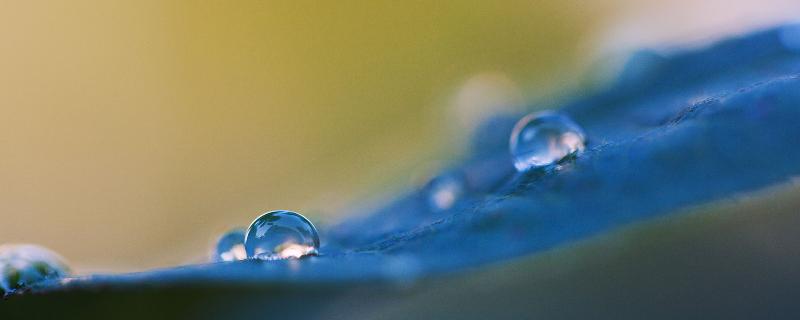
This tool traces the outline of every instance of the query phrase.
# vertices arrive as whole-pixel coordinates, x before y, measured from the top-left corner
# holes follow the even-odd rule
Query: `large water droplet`
[[[219,238],[212,254],[212,260],[217,262],[224,261],[235,261],[247,259],[247,256],[244,245],[245,231],[243,228],[236,228],[225,233]]]
[[[583,131],[578,125],[565,115],[552,112],[542,112],[528,115],[519,120],[511,134],[510,143],[510,151],[515,166],[518,171],[526,171],[532,168],[549,165],[557,162],[568,156],[584,150],[585,144],[585,135]]]
[[[28,244],[18,244],[14,245],[0,245],[0,295],[24,288],[43,280],[62,277],[69,274],[69,270],[63,258],[51,251],[40,246]]]
[[[426,187],[426,195],[429,208],[434,211],[443,211],[451,208],[463,197],[466,192],[466,183],[464,175],[457,172],[448,172],[432,179]]]
[[[265,213],[253,221],[245,234],[244,246],[248,257],[266,260],[275,260],[291,258],[299,258],[304,256],[317,254],[319,246],[319,239],[317,231],[311,222],[296,212],[281,210]]]

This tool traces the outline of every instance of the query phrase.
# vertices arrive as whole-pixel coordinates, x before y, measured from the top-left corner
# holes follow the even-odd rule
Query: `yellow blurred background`
[[[409,172],[428,172],[459,153],[469,128],[485,116],[548,94],[578,87],[590,62],[607,52],[669,40],[699,40],[774,22],[791,1],[748,1],[709,22],[703,15],[731,1],[692,2],[544,0],[536,1],[84,1],[0,1],[0,243],[27,242],[44,245],[64,255],[79,272],[128,271],[202,261],[216,236],[230,227],[244,226],[265,209],[297,209],[323,224],[347,215],[350,204],[414,185]],[[769,2],[779,3],[782,10],[770,9]]]

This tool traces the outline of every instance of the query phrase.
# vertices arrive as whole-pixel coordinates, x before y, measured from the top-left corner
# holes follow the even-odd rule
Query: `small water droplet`
[[[69,269],[64,261],[64,259],[57,254],[47,249],[40,246],[28,244],[16,244],[14,245],[0,245],[0,294],[5,293],[10,293],[16,290],[27,287],[43,280],[62,277],[69,274]]]
[[[433,211],[443,211],[451,208],[463,197],[466,192],[466,184],[464,176],[456,172],[449,172],[433,178],[426,186],[426,192],[429,208]]]
[[[800,53],[800,21],[795,23],[789,24],[784,26],[779,29],[779,35],[781,43],[788,49],[792,51]]]
[[[557,162],[568,156],[581,151],[585,148],[585,135],[582,129],[566,115],[553,112],[542,112],[528,115],[519,120],[511,134],[510,143],[510,152],[516,169],[521,172],[526,171],[532,168],[546,166]]]
[[[235,229],[228,231],[219,238],[212,254],[212,260],[217,262],[226,261],[235,261],[247,259],[247,256],[244,245],[245,230],[242,228],[235,228]]]
[[[282,210],[268,212],[255,219],[245,233],[244,244],[247,257],[265,260],[276,260],[294,258],[300,258],[307,255],[316,255],[319,247],[319,239],[317,231],[311,222],[301,215],[295,212]]]

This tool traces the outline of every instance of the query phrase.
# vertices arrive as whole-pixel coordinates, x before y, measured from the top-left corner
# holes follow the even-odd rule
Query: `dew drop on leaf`
[[[535,168],[557,163],[566,157],[582,151],[585,147],[585,135],[582,129],[566,115],[552,112],[541,112],[528,115],[519,120],[511,134],[510,141],[510,152],[515,166],[518,171],[523,172]]]
[[[254,220],[245,233],[244,244],[247,257],[265,260],[277,260],[295,258],[300,258],[304,256],[317,254],[319,246],[319,238],[317,230],[310,221],[298,213],[284,210],[266,212]]]

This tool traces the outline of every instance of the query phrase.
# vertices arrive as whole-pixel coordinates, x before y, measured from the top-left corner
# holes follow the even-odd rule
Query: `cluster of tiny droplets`
[[[520,172],[524,172],[534,168],[543,167],[556,163],[569,156],[582,151],[585,147],[585,135],[582,129],[566,115],[552,112],[541,112],[527,115],[518,121],[511,134],[509,146],[515,168]]]
[[[69,274],[69,269],[63,259],[57,254],[47,249],[40,246],[28,244],[18,244],[16,245],[0,245],[0,295],[11,293],[17,290],[25,288],[45,280],[63,277]]]

